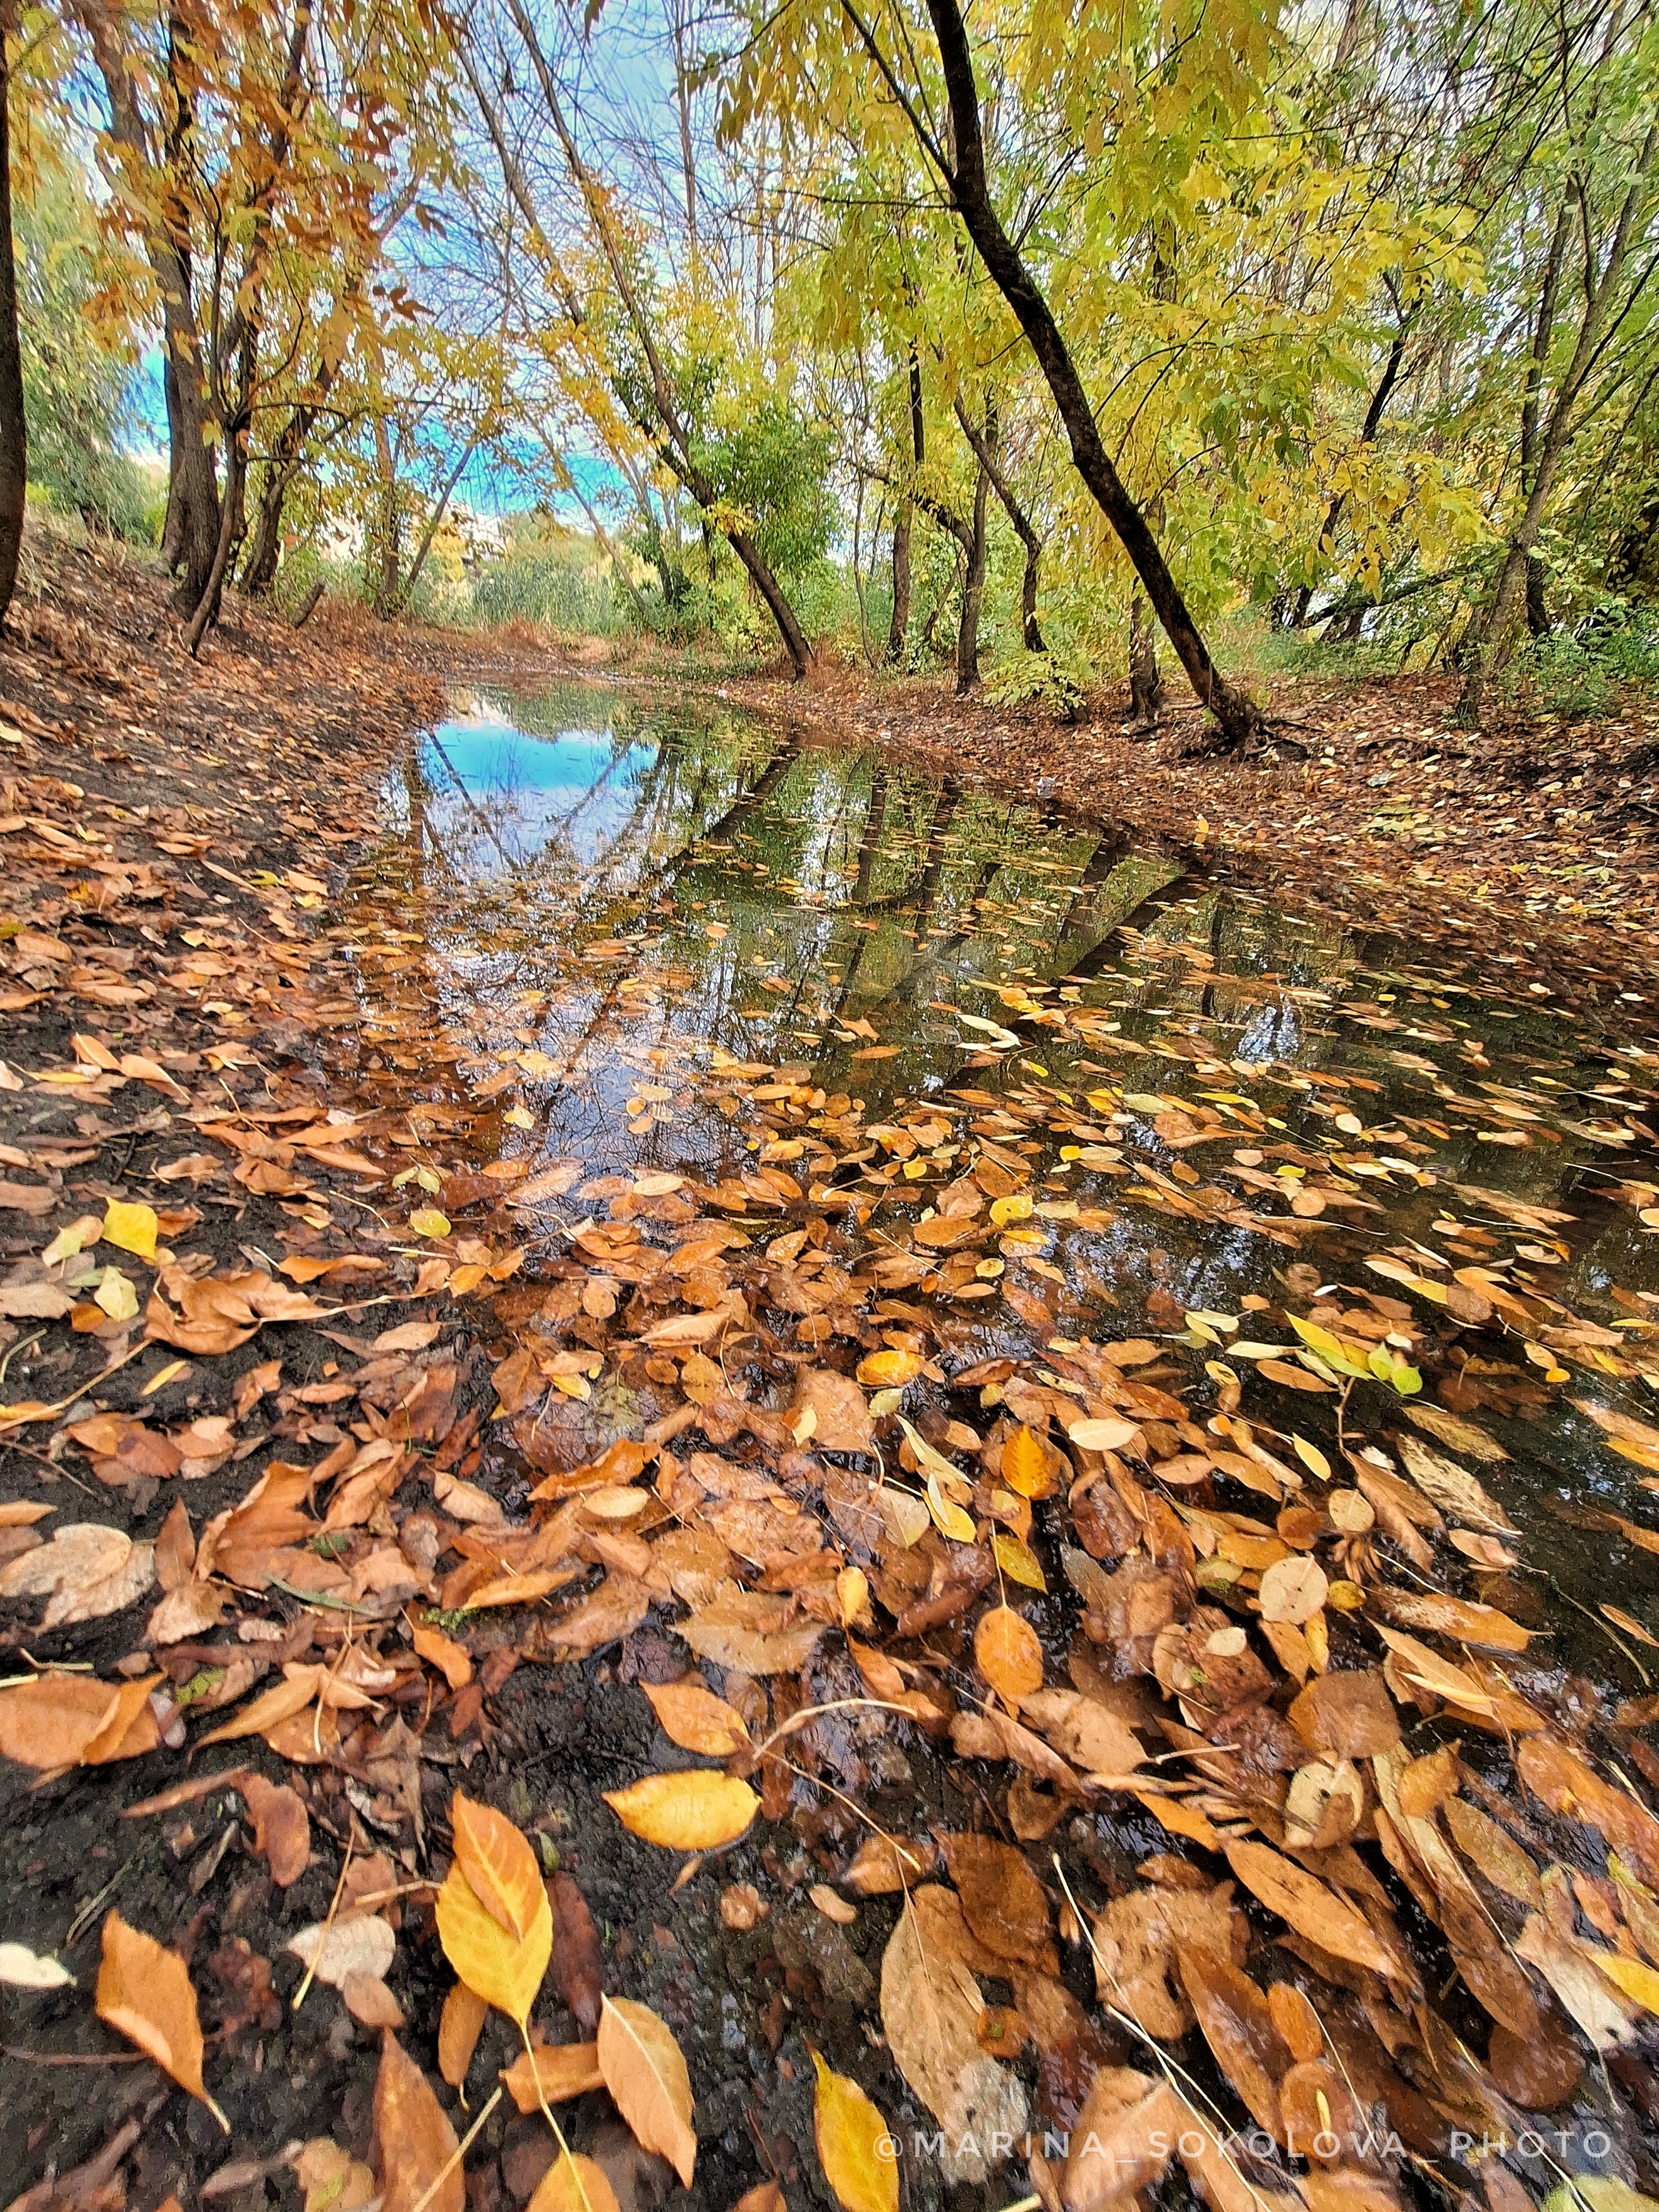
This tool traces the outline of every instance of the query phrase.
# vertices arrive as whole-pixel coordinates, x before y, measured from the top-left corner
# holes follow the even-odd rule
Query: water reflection
[[[1599,1498],[1639,1522],[1653,1504],[1545,1378],[1557,1356],[1642,1394],[1656,1305],[1653,1238],[1630,1179],[1656,1180],[1649,1054],[1504,980],[1414,969],[1399,940],[1281,910],[1214,873],[1204,855],[1115,827],[1081,829],[862,753],[828,750],[707,702],[652,701],[579,688],[475,700],[406,756],[387,787],[386,836],[360,888],[355,933],[368,1017],[361,1036],[368,1079],[384,1064],[428,1074],[433,1123],[530,1163],[574,1158],[590,1173],[663,1169],[729,1177],[756,1168],[757,1139],[708,1074],[727,1063],[813,1088],[762,1152],[818,1189],[857,1188],[873,1204],[923,1208],[975,1146],[1005,1146],[1042,1170],[1041,1234],[1000,1284],[947,1262],[911,1291],[950,1306],[940,1333],[962,1344],[1121,1331],[1113,1314],[1176,1330],[1191,1308],[1236,1317],[1244,1299],[1335,1281],[1372,1317],[1424,1312],[1397,1271],[1444,1288],[1471,1268],[1526,1304],[1534,1330],[1471,1339],[1449,1400],[1503,1435],[1540,1497]],[[1651,1553],[1552,1523],[1545,1552],[1587,1601],[1613,1557],[1626,1604],[1656,1588]],[[896,1158],[864,1133],[930,1100],[944,1109],[935,1139]],[[1578,1326],[1601,1335],[1553,1352],[1536,1340]]]

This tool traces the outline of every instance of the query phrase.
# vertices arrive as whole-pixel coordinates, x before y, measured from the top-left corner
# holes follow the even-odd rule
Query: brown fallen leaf
[[[1251,1978],[1231,1962],[1197,1945],[1176,1948],[1176,1957],[1183,1987],[1215,2060],[1258,2124],[1282,2142],[1285,2137],[1276,2083],[1291,2064],[1291,2055],[1278,2033],[1267,1998]]]
[[[958,1893],[968,1924],[986,1948],[1000,1958],[1018,1960],[1053,1975],[1059,1968],[1051,1938],[1048,1899],[1022,1853],[1013,1846],[980,1834],[945,1833],[939,1838],[951,1876]]]
[[[465,2212],[465,2185],[455,2131],[423,2074],[386,2028],[373,2101],[383,2199],[382,2212],[412,2212],[423,2204],[427,2212]]]
[[[1035,1631],[1015,1610],[1004,1603],[985,1613],[975,1632],[975,1658],[981,1674],[1011,1711],[1017,1714],[1023,1698],[1041,1688],[1043,1674],[1042,1649]]]
[[[574,1877],[562,1869],[548,1884],[554,1923],[554,1942],[551,1966],[556,1990],[585,2034],[592,2038],[596,2033],[601,2008],[603,1964],[598,1933],[591,1912]]]
[[[1397,1971],[1398,1960],[1381,1942],[1370,1923],[1358,1910],[1298,1866],[1267,1845],[1243,1839],[1228,1839],[1224,1848],[1234,1875],[1266,1905],[1300,1935],[1334,1956],[1390,1977]]]
[[[666,2023],[650,2008],[632,2000],[604,1997],[596,2043],[598,2063],[613,2101],[643,2148],[663,2154],[678,2172],[684,2186],[691,2187],[698,2142],[692,2124],[694,2101],[684,2055]]]
[[[274,1785],[262,1775],[249,1773],[240,1784],[240,1790],[254,1825],[256,1852],[266,1857],[273,1881],[280,1887],[289,1887],[304,1873],[310,1853],[310,1825],[307,1807],[292,1787]]]
[[[94,2002],[98,2016],[136,2044],[180,2086],[205,2104],[228,2135],[229,2124],[205,2090],[202,2075],[204,2045],[195,1993],[185,1960],[151,1936],[128,1925],[112,1909],[103,1923],[101,1961]]]
[[[457,1982],[448,1992],[441,2014],[438,2039],[439,2070],[447,2085],[459,2088],[464,2084],[489,2008],[487,2002],[464,1982]]]
[[[417,1655],[439,1668],[452,1692],[459,1690],[473,1679],[473,1662],[465,1649],[448,1636],[430,1626],[410,1622],[411,1642]]]
[[[570,2045],[544,2045],[521,2055],[500,2076],[522,2114],[538,2110],[542,2100],[550,2104],[566,2100],[605,2086],[599,2063],[596,2042]]]
[[[380,1978],[371,1973],[352,1972],[345,1977],[341,1984],[341,1996],[352,2019],[364,2027],[392,2029],[404,2026],[404,2015],[394,1995]]]
[[[749,1742],[749,1730],[741,1715],[692,1675],[675,1683],[641,1685],[665,1734],[678,1747],[707,1756],[723,1757],[745,1747]]]
[[[620,2212],[618,2201],[605,2169],[593,2160],[580,2154],[562,2151],[543,2177],[529,2203],[526,2212]]]

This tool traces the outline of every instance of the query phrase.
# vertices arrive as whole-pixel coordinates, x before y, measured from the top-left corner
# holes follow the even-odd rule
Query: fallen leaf
[[[1259,1900],[1285,1920],[1298,1934],[1337,1957],[1388,1976],[1395,1972],[1397,1961],[1382,1944],[1364,1915],[1311,1875],[1267,1845],[1243,1839],[1228,1839],[1224,1850],[1232,1871]]]
[[[1316,1560],[1305,1555],[1292,1555],[1269,1566],[1261,1576],[1260,1595],[1261,1615],[1264,1621],[1302,1626],[1322,1608],[1328,1593],[1328,1578]]]
[[[815,2141],[821,2168],[842,2212],[898,2212],[899,2192],[896,2144],[881,2113],[855,2081],[830,2069],[816,2049],[811,2051],[816,2074],[814,2111]]]
[[[447,2085],[459,2088],[464,2083],[489,2008],[485,2000],[464,1982],[458,1981],[448,1991],[441,2014],[438,2039],[439,2070]]]
[[[0,1984],[27,1989],[42,1990],[74,1985],[75,1979],[55,1957],[38,1955],[21,1944],[8,1942],[0,1943]]]
[[[347,1975],[340,1985],[342,1998],[351,2018],[360,2025],[369,2027],[396,2028],[404,2025],[404,2013],[394,1995],[380,1978],[369,1973],[356,1972]]]
[[[521,2113],[535,2112],[543,2100],[551,2105],[605,2087],[605,2082],[599,2062],[596,2042],[568,2045],[544,2045],[520,2056],[501,2077]]]
[[[428,2212],[465,2212],[465,2185],[455,2131],[425,2076],[388,2029],[385,2033],[373,2102],[383,2196],[381,2212],[416,2212],[418,2205]]]
[[[1054,1974],[1058,1969],[1050,1937],[1048,1899],[1022,1853],[1013,1846],[981,1834],[944,1833],[939,1840],[969,1929],[988,1950],[1001,1959],[1016,1960]]]
[[[684,2055],[666,2023],[647,2005],[608,1996],[604,1999],[597,2038],[597,2061],[613,2101],[643,2148],[668,2158],[685,2187],[691,2187],[698,2143],[692,2123],[694,2102]]]
[[[471,1658],[463,1647],[442,1632],[428,1625],[410,1622],[411,1644],[417,1655],[440,1668],[451,1691],[459,1691],[472,1680],[474,1671]]]
[[[760,1800],[742,1779],[708,1770],[688,1770],[648,1776],[633,1785],[601,1794],[629,1831],[647,1841],[678,1850],[706,1850],[732,1841],[746,1832],[759,1808]]]
[[[305,1803],[291,1787],[275,1785],[260,1774],[250,1773],[238,1785],[254,1824],[256,1851],[266,1858],[273,1881],[280,1887],[289,1887],[304,1873],[310,1853],[310,1821]]]
[[[564,2150],[548,2169],[530,2200],[526,2212],[620,2212],[618,2201],[605,2169],[589,2157]]]
[[[82,1675],[46,1673],[0,1692],[0,1754],[17,1764],[48,1771],[76,1765],[101,1740],[121,1706],[121,1686]],[[140,1712],[118,1747],[105,1752],[105,1758],[133,1756],[155,1748],[160,1739],[146,1695]]]
[[[451,1819],[456,1863],[480,1903],[509,1936],[523,1941],[549,1910],[544,1885],[532,1849],[520,1831],[501,1814],[456,1790],[451,1799]]]
[[[295,2162],[295,2177],[304,2194],[303,2212],[361,2212],[378,2193],[373,2172],[366,2164],[355,2159],[331,2137],[313,2138],[302,2146]]]
[[[102,1241],[145,1260],[154,1261],[156,1256],[158,1219],[155,1211],[146,1204],[119,1201],[109,1200],[100,1233]]]
[[[228,2127],[205,2091],[202,2074],[204,2047],[195,1993],[185,1960],[151,1936],[126,1924],[118,1911],[111,1910],[103,1923],[101,1961],[94,2002],[98,2016],[145,2051],[171,2078],[214,2111],[228,2134]]]
[[[456,1973],[483,1998],[522,2027],[526,2021],[544,1976],[552,1949],[552,1922],[544,1889],[538,1879],[540,1908],[522,1938],[511,1934],[489,1911],[468,1882],[458,1857],[437,1893],[435,1911],[441,1944]]]
[[[677,1746],[701,1754],[722,1758],[745,1747],[750,1741],[747,1727],[740,1713],[692,1676],[674,1683],[641,1685],[665,1734]]]
[[[1011,1711],[1018,1711],[1021,1700],[1040,1688],[1044,1676],[1042,1646],[1035,1631],[1013,1608],[1003,1604],[985,1613],[975,1632],[975,1656],[981,1673]]]
[[[596,2033],[602,2002],[603,1966],[598,1934],[591,1911],[573,1875],[562,1870],[554,1875],[549,1887],[555,1925],[552,1969],[555,1988],[586,2035],[592,2037]]]
[[[331,1925],[316,1923],[299,1931],[285,1947],[324,1984],[340,1989],[354,1973],[383,1978],[396,1954],[396,1935],[387,1921],[371,1912],[335,1920]]]

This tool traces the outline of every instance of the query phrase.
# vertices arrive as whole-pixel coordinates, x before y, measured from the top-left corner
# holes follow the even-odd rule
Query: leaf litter
[[[373,2083],[295,2154],[307,2203],[463,2205],[474,2174],[547,2209],[627,2205],[646,2170],[693,2191],[829,2192],[852,2212],[945,2181],[1073,2209],[1122,2205],[1177,2170],[1208,2204],[1388,2204],[1435,2193],[1480,2136],[1539,2198],[1555,2183],[1522,2142],[1528,2113],[1602,2129],[1627,2183],[1644,2180],[1659,1952],[1658,1703],[1619,1623],[1653,1622],[1654,1334],[1646,1051],[1483,985],[1386,967],[1220,890],[1152,909],[1086,850],[959,809],[929,888],[930,833],[878,824],[893,885],[866,951],[823,935],[840,870],[812,759],[793,793],[652,884],[689,913],[580,939],[586,908],[511,811],[547,872],[508,890],[416,774],[393,779],[386,841],[331,938],[234,918],[143,983],[156,1055],[78,1027],[66,1064],[14,1056],[92,1110],[136,1083],[161,1139],[141,1198],[70,1177],[104,1140],[24,1144],[10,1326],[61,1334],[60,1386],[0,1413],[27,1449],[0,1533],[15,1680],[0,1687],[0,1753],[63,1792],[94,1765],[128,1770],[156,1869],[142,1893],[165,1942],[88,1887],[106,1960],[94,1999],[64,1913],[5,1953],[46,2037],[89,2013],[253,2130],[276,2036],[378,2053]],[[701,767],[756,783],[745,730],[651,732],[671,816]],[[738,961],[767,936],[805,946],[795,1011],[754,1006]],[[469,1010],[455,963],[484,943],[512,959],[513,981]],[[1551,1587],[1593,1596],[1613,1544],[1621,1574],[1604,1640]],[[259,1768],[191,1775],[195,1751],[251,1748]],[[64,1515],[52,1485],[70,1477],[112,1522]],[[426,908],[415,862],[448,872],[445,921]],[[161,1013],[217,1037],[167,1055]],[[219,1192],[240,1231],[228,1249],[203,1231]],[[280,1941],[248,1888],[294,1898]]]

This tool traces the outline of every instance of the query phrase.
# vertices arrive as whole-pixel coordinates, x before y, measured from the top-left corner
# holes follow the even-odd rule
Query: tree
[[[21,552],[26,501],[27,447],[13,239],[9,107],[10,64],[6,42],[9,33],[0,30],[0,623],[9,611],[15,586]]]

